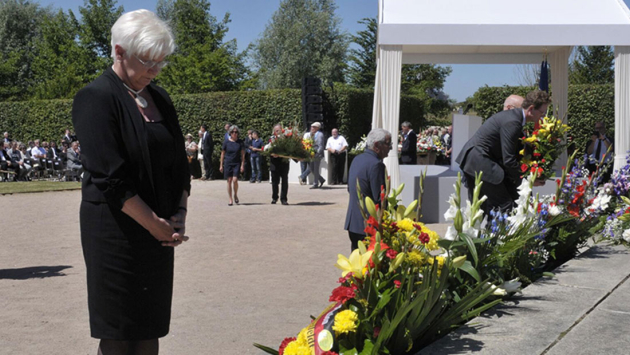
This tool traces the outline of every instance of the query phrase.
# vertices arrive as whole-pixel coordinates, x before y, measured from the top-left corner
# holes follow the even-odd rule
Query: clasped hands
[[[162,246],[175,247],[190,239],[185,234],[186,211],[181,209],[167,220],[163,218],[158,217],[154,224],[154,228],[149,231],[155,238],[161,242]]]

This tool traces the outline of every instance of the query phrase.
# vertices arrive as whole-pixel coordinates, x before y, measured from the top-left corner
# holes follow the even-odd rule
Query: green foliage
[[[484,119],[484,120],[503,110],[503,105],[506,98],[510,95],[514,94],[524,96],[529,92],[535,89],[534,87],[518,86],[513,86],[491,87],[486,85],[486,86],[480,88],[473,94],[472,101],[476,115]]]
[[[116,0],[84,0],[86,6],[78,8],[82,18],[79,35],[81,46],[87,50],[88,57],[85,65],[81,69],[86,77],[84,83],[89,83],[111,64],[111,28],[124,11],[122,6],[116,8]]]
[[[614,84],[614,52],[610,46],[580,46],[576,48],[576,59],[570,64],[569,80],[570,84]]]
[[[335,14],[336,7],[333,0],[283,0],[262,34],[261,38],[255,43],[252,58],[258,70],[261,88],[299,88],[303,77],[318,77],[327,82],[343,82],[348,42],[348,35],[341,31],[341,20]]]
[[[377,22],[375,18],[365,18],[357,22],[365,25],[368,29],[357,32],[357,35],[352,36],[352,42],[358,45],[360,49],[351,49],[349,57],[348,79],[350,84],[356,87],[363,88],[373,88],[375,83],[376,63],[376,46]]]
[[[237,45],[235,40],[224,43],[224,38],[228,31],[229,13],[226,14],[220,23],[210,12],[210,2],[206,0],[177,0],[173,1],[163,1],[158,4],[158,13],[162,18],[170,23],[177,43],[177,51],[168,58],[169,64],[162,72],[157,80],[165,89],[173,94],[198,93],[213,91],[227,91],[237,89],[240,83],[248,78],[248,71],[245,67],[243,59],[244,54],[237,54]]]

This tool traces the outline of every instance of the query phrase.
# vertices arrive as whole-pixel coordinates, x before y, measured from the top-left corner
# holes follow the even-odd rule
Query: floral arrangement
[[[352,155],[357,155],[362,154],[365,150],[367,146],[367,138],[364,134],[358,143],[350,150],[349,154]]]
[[[435,152],[437,150],[435,146],[433,138],[429,136],[420,136],[422,137],[418,137],[417,144],[417,154],[420,155],[426,155],[431,152]]]
[[[525,146],[520,152],[521,156],[521,170],[524,174],[530,172],[536,174],[537,179],[547,179],[555,175],[553,169],[553,165],[555,161],[565,149],[566,144],[562,143],[563,137],[570,128],[560,120],[552,116],[545,116],[535,125],[533,129],[527,129],[526,135],[522,140]]]
[[[309,146],[302,138],[301,134],[295,126],[282,127],[282,134],[279,136],[272,136],[269,140],[268,144],[263,148],[263,154],[268,155],[275,155],[284,158],[299,160],[303,161],[306,160],[310,160],[314,154],[312,147],[312,139]]]
[[[311,160],[314,156],[315,156],[316,152],[314,148],[314,142],[312,138],[303,138],[302,140],[302,144],[305,151],[307,151],[310,155]]]
[[[602,234],[600,240],[607,240],[617,244],[622,244],[630,247],[630,201],[629,197],[630,189],[630,154],[626,158],[626,165],[612,175],[611,182],[607,183],[600,187],[600,191],[592,204],[594,209],[603,213],[600,219],[604,224]]]

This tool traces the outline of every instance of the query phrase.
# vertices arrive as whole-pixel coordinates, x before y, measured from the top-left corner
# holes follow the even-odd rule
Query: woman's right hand
[[[221,165],[219,169],[219,170],[222,174],[223,170],[223,166]]]
[[[175,246],[181,244],[182,240],[177,241],[174,239],[174,235],[176,232],[173,226],[174,222],[161,218],[157,217],[152,223],[150,228],[148,229],[152,236],[162,243],[164,245]]]

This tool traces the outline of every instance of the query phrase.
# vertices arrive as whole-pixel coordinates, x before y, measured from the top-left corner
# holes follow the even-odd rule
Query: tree
[[[38,4],[25,0],[2,0],[0,4],[0,100],[17,100],[26,98],[33,81],[32,64],[35,55],[33,43],[39,36],[39,25],[46,10],[40,8]]]
[[[157,13],[165,20],[171,23],[177,46],[176,52],[168,58],[169,64],[158,77],[159,83],[172,93],[197,93],[213,91],[227,91],[237,89],[248,73],[243,61],[245,54],[237,54],[237,45],[236,40],[224,42],[230,20],[228,12],[220,23],[210,12],[210,3],[206,0],[163,0],[158,3]]]
[[[275,13],[259,39],[255,43],[252,58],[255,66],[258,70],[261,88],[299,88],[303,77],[318,77],[329,82],[345,82],[344,75],[346,56],[349,40],[348,35],[340,29],[340,20],[335,14],[336,7],[333,0],[282,0],[278,9]]]
[[[581,46],[576,48],[575,57],[574,61],[571,63],[569,73],[569,80],[571,84],[603,84],[614,83],[614,52],[610,46]]]
[[[79,11],[82,17],[82,22],[80,28],[79,37],[81,45],[89,50],[91,66],[86,73],[90,79],[88,82],[94,79],[106,68],[111,64],[111,28],[124,11],[122,6],[116,8],[116,0],[84,0],[85,7],[79,7]]]
[[[375,84],[376,62],[376,44],[377,22],[375,18],[364,18],[357,23],[366,25],[367,29],[356,33],[358,34],[352,37],[352,42],[358,45],[360,49],[351,49],[349,59],[350,63],[348,73],[349,83],[354,86],[362,88],[373,88]]]
[[[73,97],[75,93],[91,79],[86,75],[92,67],[91,60],[92,56],[87,46],[82,46],[78,41],[81,25],[70,10],[67,15],[60,9],[56,14],[51,14],[44,16],[41,26],[41,36],[34,42],[37,54],[33,62],[34,83],[32,90],[32,97],[36,99],[46,99],[69,98]]]

